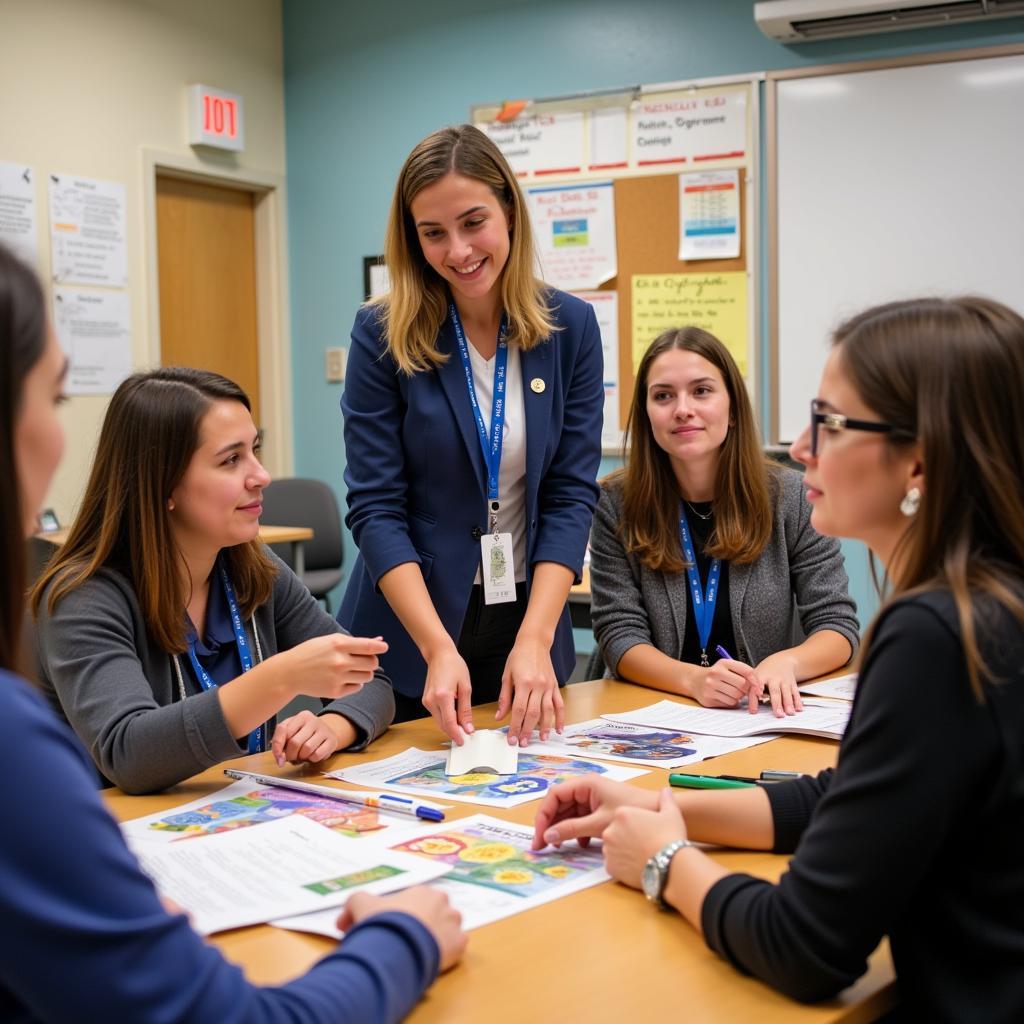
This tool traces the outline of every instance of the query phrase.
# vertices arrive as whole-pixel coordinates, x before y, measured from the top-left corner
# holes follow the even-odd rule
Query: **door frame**
[[[184,179],[248,192],[253,195],[258,347],[261,419],[267,435],[261,458],[271,476],[288,476],[294,472],[294,431],[293,416],[285,176],[246,168],[214,167],[190,155],[143,148],[143,194],[146,243],[146,286],[148,313],[147,361],[155,366],[160,364],[161,344],[156,198],[158,176]]]

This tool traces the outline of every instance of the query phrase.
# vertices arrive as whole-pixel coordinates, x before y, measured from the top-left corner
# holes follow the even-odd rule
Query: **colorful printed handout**
[[[445,799],[499,807],[510,807],[541,798],[551,786],[568,779],[591,773],[600,773],[613,780],[622,781],[644,774],[644,769],[629,768],[560,755],[520,753],[517,774],[504,776],[488,773],[445,776],[445,753],[411,748],[388,759],[351,766],[327,773],[331,777],[355,784],[429,796],[441,796]]]
[[[353,891],[385,893],[430,881],[448,869],[444,865],[369,842],[356,842],[301,815],[295,814],[255,827],[208,836],[201,842],[158,844],[142,841],[131,844],[142,868],[162,894],[189,912],[194,927],[202,934],[259,923],[287,915],[341,906]]]
[[[415,855],[448,869],[448,873],[431,884],[447,893],[452,904],[462,913],[464,927],[470,930],[608,880],[599,846],[583,849],[574,843],[558,850],[530,851],[534,830],[529,826],[506,822],[480,813],[443,826],[430,826],[390,847],[391,851]],[[338,937],[339,933],[334,926],[335,913],[327,912],[275,920],[274,925]]]
[[[131,841],[166,843],[237,830],[298,814],[320,823],[342,835],[353,838],[378,833],[391,828],[406,828],[415,823],[402,816],[277,787],[263,787],[241,780],[216,793],[172,809],[122,823],[122,830]]]
[[[767,735],[739,738],[716,737],[662,729],[599,718],[566,726],[562,735],[552,732],[546,741],[539,741],[539,733],[535,733],[528,749],[534,753],[562,755],[584,755],[589,758],[617,761],[670,769],[766,742],[773,737]]]

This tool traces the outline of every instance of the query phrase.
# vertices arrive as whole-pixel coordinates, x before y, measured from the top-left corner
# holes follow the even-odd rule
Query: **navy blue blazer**
[[[377,587],[380,577],[401,563],[419,562],[433,604],[448,633],[457,641],[480,560],[479,534],[487,528],[484,462],[450,318],[442,326],[437,347],[450,358],[440,367],[408,376],[399,370],[383,344],[376,310],[360,309],[352,331],[342,406],[346,452],[347,524],[360,551],[337,619],[355,635],[382,635],[390,646],[381,663],[397,691],[412,698],[423,694],[426,662]],[[536,562],[555,562],[571,568],[578,582],[597,496],[604,398],[602,345],[593,308],[572,295],[552,290],[548,298],[558,330],[521,356],[526,428],[526,512],[527,586]],[[560,685],[570,676],[576,659],[567,607],[557,625],[551,656]],[[538,393],[529,386],[537,378],[546,386]]]

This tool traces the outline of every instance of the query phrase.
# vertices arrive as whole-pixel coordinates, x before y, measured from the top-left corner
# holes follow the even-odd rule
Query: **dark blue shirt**
[[[393,1022],[403,1019],[438,972],[439,954],[435,940],[419,922],[407,914],[387,913],[372,918],[351,930],[342,944],[299,979],[277,988],[257,988],[190,928],[185,916],[168,914],[126,846],[119,830],[95,791],[90,761],[68,728],[55,717],[40,695],[19,679],[0,670],[0,776],[7,780],[5,808],[8,824],[0,852],[0,1021],[216,1021],[222,1024]]]
[[[188,637],[195,640],[197,659],[216,684],[222,685],[242,675],[242,666],[237,647],[229,606],[220,575],[220,561],[219,557],[210,578],[204,635],[198,638],[194,625],[188,621]],[[186,692],[199,693],[202,688],[189,659],[186,655],[182,660],[183,674],[187,669]]]

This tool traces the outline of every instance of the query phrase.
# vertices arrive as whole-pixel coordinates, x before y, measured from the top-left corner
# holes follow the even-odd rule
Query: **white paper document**
[[[484,772],[505,776],[515,775],[517,770],[519,749],[509,745],[506,732],[495,730],[478,730],[468,734],[462,747],[452,743],[448,753],[445,770],[447,775],[464,775],[471,772]]]
[[[606,764],[573,756],[533,753],[528,749],[519,753],[517,774],[509,776],[486,773],[447,776],[445,772],[446,754],[442,752],[410,748],[404,752],[382,760],[355,765],[329,772],[328,776],[358,785],[383,788],[403,793],[415,793],[444,799],[496,807],[511,807],[542,798],[551,785],[587,774],[596,773],[617,781],[624,781],[646,773],[646,770]]]
[[[851,708],[849,704],[827,701],[803,700],[804,710],[794,715],[776,718],[769,705],[760,705],[757,714],[751,715],[745,706],[734,709],[715,709],[691,706],[664,700],[647,707],[630,712],[601,716],[607,719],[682,731],[730,737],[751,736],[764,733],[809,735],[840,740],[848,722]]]
[[[341,906],[354,891],[385,893],[432,880],[447,871],[447,866],[377,845],[355,842],[299,814],[254,828],[228,832],[195,841],[161,845],[139,842],[130,844],[142,868],[162,893],[191,914],[193,927],[203,935],[261,922],[282,916]]]
[[[565,755],[583,755],[589,758],[671,769],[767,742],[776,737],[770,733],[751,737],[721,737],[654,728],[649,726],[599,718],[566,726],[562,735],[552,732],[546,741],[539,741],[539,733],[535,733],[529,749],[535,752]]]
[[[33,168],[26,165],[0,161],[0,241],[18,257],[35,269],[38,262],[37,214],[35,192],[35,178]]]
[[[614,192],[612,181],[568,187],[538,187],[527,189],[527,199],[535,235],[536,249],[543,279],[550,285],[568,291],[596,288],[617,274],[617,261]]]
[[[740,251],[739,216],[739,172],[735,169],[682,174],[679,178],[680,239],[679,260],[697,260],[739,257]]]
[[[417,827],[420,822],[406,816],[279,787],[265,786],[249,781],[238,781],[216,792],[179,806],[122,823],[121,828],[129,843],[166,844],[262,825],[293,815],[306,817],[349,838],[361,839],[386,833],[390,836],[404,829]]]
[[[800,692],[820,697],[827,697],[850,701],[854,699],[856,690],[857,678],[857,673],[852,673],[816,682],[799,685]]]
[[[127,284],[127,270],[125,189],[124,184],[69,175],[51,174],[49,180],[49,196],[53,281],[58,284],[78,284],[123,287]]]
[[[516,176],[537,175],[563,175],[580,173],[584,162],[584,120],[581,111],[527,116],[510,122],[490,122],[478,125],[500,149]]]
[[[470,930],[609,880],[598,843],[585,850],[573,842],[558,850],[550,848],[537,852],[530,851],[534,830],[529,826],[506,822],[480,813],[448,825],[427,827],[391,847],[392,851],[418,856],[437,866],[445,865],[448,873],[430,885],[447,893],[453,906],[463,915],[463,927]],[[340,937],[334,923],[337,913],[322,912],[272,921],[276,926]]]
[[[54,323],[59,341],[69,361],[66,390],[73,395],[110,394],[131,371],[131,328],[128,292],[55,287],[53,295]]]
[[[619,379],[618,293],[614,291],[584,291],[574,293],[580,298],[589,303],[594,310],[601,336],[604,367],[604,414],[602,432],[602,448],[622,448],[622,431],[620,426],[619,403],[620,390]]]

